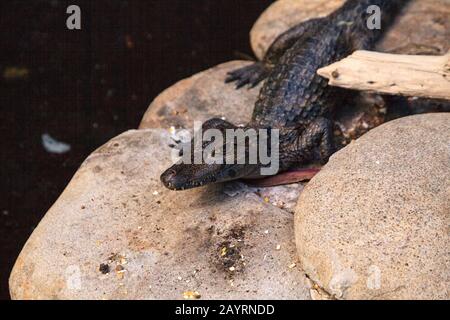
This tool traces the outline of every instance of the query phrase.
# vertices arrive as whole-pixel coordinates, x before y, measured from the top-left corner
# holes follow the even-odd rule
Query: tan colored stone
[[[13,299],[183,299],[183,295],[197,297],[196,291],[205,299],[310,299],[309,288],[301,269],[287,267],[296,260],[293,229],[293,215],[263,201],[261,197],[243,187],[232,195],[220,185],[180,192],[169,191],[159,182],[159,174],[170,164],[169,135],[165,130],[140,130],[127,132],[111,140],[88,157],[58,200],[47,213],[23,248],[10,277],[10,291]],[[109,271],[108,275],[99,271],[101,263],[103,272]]]
[[[407,7],[400,16],[397,22],[378,45],[376,51],[410,54],[445,54],[450,48],[449,38],[450,22],[450,0],[413,0]],[[331,1],[321,0],[312,1],[308,0],[278,0],[271,5],[260,17],[252,28],[250,35],[251,45],[256,56],[261,59],[277,36],[299,23],[313,18],[325,16],[340,7],[345,1],[341,0],[335,0]]]
[[[445,54],[450,48],[450,0],[413,0],[402,13],[398,20],[392,28],[380,42],[377,46],[377,50],[386,52],[406,54],[418,54],[441,55]]]
[[[214,117],[225,117],[229,121],[236,124],[246,123],[250,120],[253,109],[260,87],[260,85],[252,89],[242,89],[236,92],[234,84],[225,84],[224,81],[228,72],[239,68],[249,64],[251,62],[241,61],[231,61],[217,66],[180,81],[164,91],[151,103],[140,124],[140,129],[149,128],[167,128],[171,126],[187,128],[193,128],[193,121],[205,121]]]
[[[295,219],[296,243],[301,266],[312,280],[327,292],[340,299],[449,299],[450,278],[449,239],[450,211],[450,113],[438,113],[412,116],[392,121],[374,129],[332,156],[328,164],[308,184],[300,196],[296,210]]]

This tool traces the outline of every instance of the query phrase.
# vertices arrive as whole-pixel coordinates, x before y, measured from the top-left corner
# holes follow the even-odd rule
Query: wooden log
[[[370,91],[386,94],[423,97],[428,98],[446,99],[450,101],[450,52],[443,56],[405,55],[382,53],[362,50],[355,52],[349,56],[337,62],[318,70],[317,73],[322,76],[329,79],[329,84],[335,86],[351,89]]]

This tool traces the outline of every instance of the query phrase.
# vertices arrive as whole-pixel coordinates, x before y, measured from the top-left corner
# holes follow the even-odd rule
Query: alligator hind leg
[[[263,60],[267,64],[277,64],[279,60],[284,54],[290,48],[296,43],[303,40],[317,32],[322,27],[326,20],[323,18],[316,18],[314,19],[308,20],[300,23],[289,29],[277,37],[271,45],[268,50]]]
[[[238,89],[248,84],[250,88],[254,87],[268,76],[273,66],[277,64],[286,51],[294,45],[297,41],[301,41],[318,30],[318,28],[323,24],[324,18],[318,18],[303,22],[295,26],[278,36],[271,45],[262,61],[253,63],[253,64],[233,71],[228,73],[228,76],[225,81],[227,83],[232,82],[236,82],[236,88]]]

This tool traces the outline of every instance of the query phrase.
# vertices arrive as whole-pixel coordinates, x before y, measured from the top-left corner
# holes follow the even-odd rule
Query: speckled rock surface
[[[402,13],[397,22],[380,42],[377,47],[377,51],[382,51],[405,54],[418,54],[441,55],[445,54],[450,48],[450,0],[412,0]]]
[[[449,299],[450,277],[449,233],[450,219],[450,113],[441,113],[407,117],[387,123],[373,130],[332,156],[330,161],[319,174],[314,177],[301,194],[296,208],[295,221],[296,242],[301,266],[316,284],[335,297],[345,299]]]
[[[193,121],[204,121],[214,117],[226,117],[226,119],[236,124],[245,123],[250,120],[253,109],[260,87],[260,85],[250,90],[244,89],[237,92],[234,85],[223,83],[228,72],[249,64],[251,62],[245,61],[233,61],[224,63],[180,81],[164,91],[151,103],[140,124],[140,129],[149,128],[167,128],[171,126],[177,127],[189,128],[193,127]]]
[[[377,50],[397,53],[414,54],[443,54],[450,49],[449,37],[450,23],[450,0],[413,0],[405,9],[395,25],[378,45]],[[293,26],[303,21],[318,17],[324,16],[340,7],[346,1],[342,0],[318,0],[314,1],[304,0],[278,0],[271,5],[260,17],[255,24],[250,33],[251,45],[256,56],[261,59],[276,37]]]
[[[166,190],[159,181],[159,174],[170,164],[169,134],[162,130],[140,130],[127,132],[113,139],[88,157],[58,200],[47,213],[23,248],[10,277],[10,291],[13,299],[182,299],[186,292],[197,292],[205,299],[310,299],[309,287],[302,271],[292,264],[296,262],[292,214],[278,208],[252,191],[236,187],[231,191],[220,186],[177,192]]]

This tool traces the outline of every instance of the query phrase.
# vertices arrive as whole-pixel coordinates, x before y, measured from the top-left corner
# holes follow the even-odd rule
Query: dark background
[[[1,155],[0,178],[0,299],[9,299],[8,276],[15,260],[25,242],[42,217],[63,190],[83,160],[95,149],[116,135],[128,129],[137,127],[149,103],[164,89],[177,81],[216,64],[251,54],[248,34],[255,20],[273,0],[98,0],[1,0],[0,5],[0,119]],[[71,145],[71,151],[62,155],[47,153],[41,144],[41,136],[44,132]],[[66,28],[66,9],[71,3],[81,7],[82,31],[71,31]],[[16,75],[8,76],[6,70],[17,70]]]

